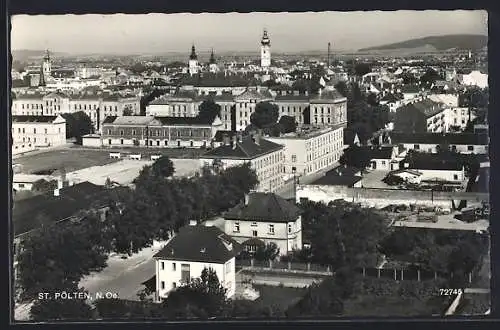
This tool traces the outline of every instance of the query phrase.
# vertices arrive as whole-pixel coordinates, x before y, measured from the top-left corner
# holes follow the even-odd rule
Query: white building
[[[189,283],[194,279],[199,278],[205,268],[214,270],[222,286],[226,288],[228,298],[234,297],[236,285],[235,256],[241,251],[241,247],[237,242],[217,228],[212,226],[194,225],[192,222],[191,225],[181,228],[179,233],[159,252],[154,256],[155,260],[156,274],[156,295],[157,301],[167,298],[169,293],[179,287]]]
[[[265,193],[251,192],[245,196],[245,200],[224,214],[225,223],[224,224],[224,232],[242,244],[244,249],[253,252],[260,246],[266,245],[270,243],[275,243],[279,249],[280,255],[285,255],[293,251],[302,249],[302,235],[301,210],[295,205],[272,193]]]
[[[66,143],[66,120],[61,116],[24,116],[14,115],[12,118],[12,134],[13,144],[16,145],[27,143],[32,143],[36,147],[45,147],[62,145]]]
[[[279,137],[266,137],[267,140],[284,146],[284,159],[283,163],[285,176],[295,173],[302,175],[308,175],[330,167],[337,163],[343,152],[344,143],[343,126],[338,127],[328,127],[324,128],[306,127],[298,130],[297,132],[284,134]]]
[[[430,182],[438,182],[462,184],[467,179],[464,167],[458,160],[447,159],[430,154],[426,154],[418,153],[420,154],[415,154],[410,158],[405,159],[402,163],[402,169],[410,169],[421,173],[420,179],[421,183],[425,181]]]
[[[284,147],[280,145],[262,138],[259,134],[242,137],[237,135],[233,136],[232,142],[229,136],[224,136],[224,144],[207,152],[200,157],[201,166],[212,166],[217,163],[224,168],[241,165],[245,163],[250,163],[251,168],[255,170],[259,182],[256,190],[262,192],[274,192],[280,189],[284,183],[283,179],[284,169],[283,163],[284,159]]]
[[[459,75],[459,80],[462,85],[471,86],[477,86],[481,88],[485,88],[488,87],[488,74],[484,74],[479,71],[475,70],[467,74],[465,74]]]
[[[267,30],[264,30],[263,36],[261,42],[261,67],[264,69],[268,69],[271,65],[271,45],[270,40],[268,36]]]

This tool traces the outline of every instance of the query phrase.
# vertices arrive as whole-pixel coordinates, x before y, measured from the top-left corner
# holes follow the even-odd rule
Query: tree
[[[261,102],[256,105],[255,110],[250,119],[251,123],[257,127],[263,129],[261,128],[269,127],[276,123],[278,119],[279,115],[279,110],[277,105],[266,101],[267,102]]]
[[[340,164],[350,166],[361,169],[365,169],[370,163],[371,159],[369,155],[365,152],[364,148],[356,146],[352,146],[346,149],[340,158],[339,161]]]
[[[436,81],[441,79],[441,77],[438,72],[431,68],[428,68],[424,74],[420,78],[420,83],[424,86],[429,87],[436,82]]]
[[[371,68],[369,64],[367,63],[359,63],[354,66],[354,68],[355,74],[358,76],[363,76],[366,74],[371,72]]]
[[[276,259],[279,255],[280,251],[276,244],[272,242],[264,246],[259,246],[256,251],[254,255],[254,259],[260,261],[270,261],[276,260]]]
[[[84,111],[78,111],[80,112],[62,114],[66,121],[66,134],[68,138],[72,138],[72,137],[76,138],[76,143],[81,144],[83,135],[89,134],[94,132],[94,127],[90,118]]]
[[[192,316],[205,318],[208,317],[221,317],[228,310],[228,302],[226,299],[226,289],[220,283],[216,273],[212,268],[204,268],[201,274],[200,278],[195,279],[185,286],[183,286],[170,293],[168,297],[163,303],[165,309],[170,317],[183,318]]]
[[[295,132],[297,128],[297,124],[294,117],[285,115],[280,117],[279,124],[280,124],[282,129],[281,131],[282,133],[286,133]]]
[[[31,308],[30,313],[31,316],[34,321],[49,321],[60,320],[87,321],[93,319],[93,313],[90,306],[82,299],[54,299],[54,292],[49,292],[51,299],[42,299],[36,300]],[[69,294],[76,292],[84,293],[83,289],[82,290],[69,291]]]
[[[134,114],[131,106],[130,105],[126,105],[124,108],[123,112],[123,116],[132,116]]]
[[[151,170],[153,174],[154,175],[162,178],[166,178],[171,177],[174,173],[175,171],[173,163],[168,156],[161,156],[160,158],[155,161],[152,165]]]
[[[198,118],[202,119],[206,119],[207,121],[212,122],[217,116],[219,117],[221,116],[220,111],[221,111],[221,107],[211,99],[202,102],[199,107],[199,111]]]

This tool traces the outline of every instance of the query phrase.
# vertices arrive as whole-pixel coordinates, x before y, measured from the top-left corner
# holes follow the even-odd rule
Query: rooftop
[[[425,99],[409,104],[408,104],[402,107],[398,112],[402,110],[407,109],[411,111],[418,111],[425,115],[427,118],[435,115],[443,111],[443,109],[444,111],[443,104],[436,102],[433,101],[429,99]]]
[[[326,175],[322,177],[321,177],[310,184],[313,185],[325,185],[340,186],[353,187],[357,182],[361,181],[362,177],[358,176],[347,176],[341,175],[343,176],[335,175]]]
[[[307,139],[322,135],[333,131],[335,129],[331,127],[323,128],[324,127],[307,126],[303,126],[302,129],[298,129],[296,132],[292,132],[283,134],[278,137],[273,137],[269,139]]]
[[[43,116],[23,115],[14,115],[11,117],[13,123],[51,123],[56,120],[57,116]]]
[[[335,90],[325,90],[320,93],[313,95],[310,99],[310,103],[321,103],[319,104],[328,103],[336,103],[338,102],[348,100],[343,96],[338,92],[338,91],[334,89]]]
[[[451,155],[430,154],[426,153],[410,153],[403,161],[404,165],[407,164],[409,169],[422,170],[454,170],[458,171],[464,169],[459,155],[455,156]],[[407,166],[402,166],[405,168]]]
[[[417,133],[395,132],[391,132],[389,135],[393,144],[402,144],[406,143],[421,144],[466,145],[488,145],[488,134],[460,133]]]
[[[248,193],[248,204],[245,206],[245,202],[241,202],[236,206],[224,214],[225,219],[256,221],[279,222],[295,222],[302,212],[298,207],[273,193],[253,192]]]
[[[234,143],[227,145],[223,145],[209,151],[200,157],[204,158],[239,159],[244,159],[249,160],[285,148],[281,145],[262,138],[259,139],[258,145],[251,136],[244,136],[238,141],[234,147]]]
[[[216,227],[198,225],[196,226],[188,226],[181,228],[179,233],[160,251],[153,257],[159,259],[174,260],[190,262],[221,263],[225,263],[237,255],[241,250],[240,244]]]

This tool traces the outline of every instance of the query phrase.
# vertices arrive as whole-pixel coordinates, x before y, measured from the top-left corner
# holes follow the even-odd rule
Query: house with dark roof
[[[432,183],[436,182],[462,184],[465,184],[467,179],[465,169],[459,155],[447,154],[441,154],[419,153],[412,152],[407,155],[401,163],[401,169],[410,169],[421,173],[420,180],[422,182],[428,182]]]
[[[200,156],[201,167],[206,166],[212,167],[216,163],[220,163],[223,168],[241,165],[248,162],[255,171],[259,182],[257,190],[262,191],[274,192],[282,187],[284,183],[284,170],[283,163],[285,155],[284,152],[284,146],[262,138],[261,133],[255,133],[247,136],[243,136],[238,133],[231,139],[228,134],[223,135],[223,144],[216,148],[212,149]]]
[[[447,132],[447,123],[445,111],[446,109],[445,105],[428,99],[421,98],[417,101],[408,104],[399,108],[395,114],[394,123],[394,130],[397,131],[418,133],[429,132]]]
[[[236,286],[235,258],[241,251],[241,247],[239,243],[228,235],[216,227],[210,226],[197,225],[196,222],[191,222],[189,226],[184,227],[154,256],[156,268],[156,297],[158,301],[165,299],[172,290],[184,285],[201,276],[203,269],[207,269],[211,268],[215,271],[220,282],[227,290],[226,294],[228,298],[234,297]]]
[[[244,200],[224,214],[225,224],[224,222],[225,233],[241,243],[246,250],[253,253],[260,246],[264,246],[270,243],[275,243],[279,249],[280,255],[285,255],[290,252],[302,249],[302,238],[301,209],[294,204],[273,193],[252,192],[246,194]]]
[[[487,154],[488,150],[489,138],[488,134],[464,133],[418,133],[392,132],[389,135],[392,144],[397,145],[401,145],[407,150],[424,151],[422,152],[438,153],[439,149],[445,147],[456,152],[466,154]]]
[[[313,182],[309,185],[316,186],[339,186],[352,188],[353,187],[361,187],[361,183],[362,177],[358,175],[337,175],[330,173],[331,174],[326,174]]]

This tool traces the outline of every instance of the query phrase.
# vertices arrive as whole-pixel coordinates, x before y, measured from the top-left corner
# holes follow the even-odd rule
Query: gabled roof
[[[341,165],[337,167],[326,172],[326,175],[341,176],[348,176],[353,177],[357,175],[362,172],[362,170],[358,168],[350,166],[345,166]]]
[[[431,154],[423,153],[413,153],[403,160],[403,163],[408,163],[408,168],[418,170],[462,170],[463,166],[458,154],[456,157],[449,155]]]
[[[253,139],[249,136],[244,136],[240,141],[236,142],[236,145],[233,149],[233,144],[229,145],[223,145],[209,151],[200,157],[205,158],[211,158],[234,159],[244,159],[248,160],[253,159],[258,157],[284,148],[282,145],[269,141],[265,139],[261,138],[259,144],[256,144]]]
[[[273,193],[253,192],[248,193],[248,206],[243,201],[223,215],[225,219],[254,221],[277,222],[291,222],[296,221],[302,211],[296,206]]]
[[[250,100],[252,99],[262,101],[267,100],[271,100],[274,98],[268,90],[259,90],[251,88],[247,88],[243,93],[234,97],[235,101],[244,100]]]
[[[361,146],[357,147],[354,148],[360,149],[360,151],[364,153],[369,155],[370,159],[385,159],[390,160],[392,157],[393,151],[393,147],[391,146]],[[351,148],[353,147],[348,147]],[[347,153],[347,148],[346,151]]]
[[[389,135],[393,144],[406,144],[410,143],[415,144],[426,144],[471,145],[488,145],[488,134],[462,133],[417,133],[395,132],[391,132]]]
[[[162,260],[172,260],[190,262],[219,263],[225,263],[237,255],[241,250],[241,245],[229,236],[216,227],[210,227],[199,225],[195,226],[188,226],[181,228],[179,233],[161,250],[153,257]]]

